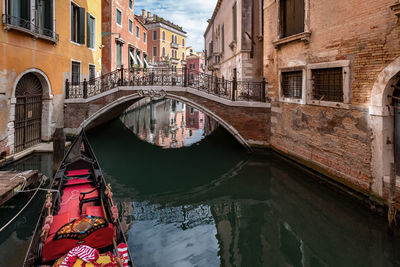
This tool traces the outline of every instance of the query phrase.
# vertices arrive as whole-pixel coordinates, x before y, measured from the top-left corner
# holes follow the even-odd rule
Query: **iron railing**
[[[57,43],[59,40],[59,36],[56,32],[51,29],[48,29],[37,25],[28,20],[18,17],[7,14],[3,14],[2,17],[2,22],[4,26],[10,28],[22,31],[33,35],[33,36],[42,38],[50,40]]]
[[[187,87],[209,94],[233,101],[245,101],[266,102],[265,81],[259,82],[245,81],[227,80],[201,72],[184,68],[123,68],[123,67],[110,73],[88,81],[85,78],[83,82],[75,83],[71,83],[67,78],[65,87],[66,89],[66,98],[87,98],[115,88],[121,86],[176,86]]]

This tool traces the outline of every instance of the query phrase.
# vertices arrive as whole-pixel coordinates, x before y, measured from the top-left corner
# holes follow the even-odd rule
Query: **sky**
[[[188,37],[187,46],[193,46],[195,51],[204,51],[204,39],[203,35],[208,24],[207,21],[211,17],[216,4],[218,0],[139,0],[134,0],[135,14],[140,15],[143,9],[157,15],[174,23],[182,27],[185,32],[186,30]]]

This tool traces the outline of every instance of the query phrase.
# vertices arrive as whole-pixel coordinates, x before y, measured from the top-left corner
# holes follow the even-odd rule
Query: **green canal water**
[[[334,191],[309,173],[271,152],[260,154],[248,154],[230,134],[206,116],[180,103],[163,101],[143,107],[133,108],[118,119],[88,132],[88,136],[108,182],[112,185],[115,200],[118,204],[122,222],[128,237],[128,245],[132,253],[136,267],[146,266],[247,266],[400,266],[400,237],[387,235],[385,219],[371,213],[366,208],[347,196]],[[41,206],[44,200],[44,193],[16,221],[0,234],[0,266],[20,266],[27,248]],[[7,167],[9,169],[37,168],[51,177],[51,155],[38,154]],[[0,222],[2,226],[30,197],[21,195],[0,208]]]

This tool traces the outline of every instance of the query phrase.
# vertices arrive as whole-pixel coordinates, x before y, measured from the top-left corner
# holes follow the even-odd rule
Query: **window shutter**
[[[92,35],[92,31],[91,26],[92,28],[91,19],[89,13],[86,14],[87,18],[87,46],[91,48],[92,48],[92,39],[91,41]]]
[[[83,8],[79,8],[79,30],[78,35],[79,33],[79,38],[78,43],[83,44],[85,44],[85,9]]]
[[[53,1],[46,1],[45,4],[45,13],[44,26],[46,29],[53,30]]]

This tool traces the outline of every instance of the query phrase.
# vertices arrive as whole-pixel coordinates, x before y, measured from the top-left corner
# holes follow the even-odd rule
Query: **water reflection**
[[[134,133],[141,139],[155,145],[165,148],[176,148],[187,147],[202,140],[206,136],[210,134],[214,129],[218,127],[218,124],[203,113],[185,104],[175,100],[167,99],[153,101],[146,99],[136,103],[129,108],[120,118],[124,125]]]
[[[139,141],[132,132],[118,119],[100,130],[92,130],[89,137],[107,179],[113,186],[115,201],[120,202],[122,220],[128,232],[128,243],[137,266],[320,266],[400,266],[400,239],[398,235],[391,237],[387,235],[385,219],[370,214],[368,210],[344,196],[321,184],[309,173],[272,153],[263,155],[248,155],[230,134],[219,128],[200,141],[199,145],[176,149],[160,149],[146,142]],[[110,136],[118,142],[109,142]]]

